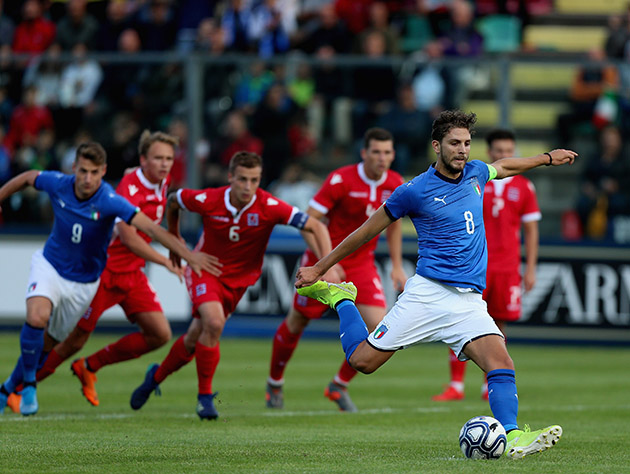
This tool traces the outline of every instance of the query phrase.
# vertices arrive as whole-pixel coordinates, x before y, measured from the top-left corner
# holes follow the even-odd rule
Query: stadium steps
[[[603,47],[607,33],[605,27],[595,26],[574,26],[552,25],[538,25],[534,24],[529,26],[525,29],[523,41],[525,49],[545,51],[578,52],[582,52],[587,51],[595,47]]]
[[[602,14],[621,13],[627,8],[628,0],[555,0],[554,5],[555,11],[561,14],[574,14],[578,13],[583,14]]]

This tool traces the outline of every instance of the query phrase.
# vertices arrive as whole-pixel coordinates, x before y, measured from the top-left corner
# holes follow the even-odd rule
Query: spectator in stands
[[[5,130],[4,126],[0,124],[0,187],[6,182],[13,176],[12,169],[12,164],[11,155],[7,147],[3,143],[5,136]]]
[[[267,69],[264,61],[252,61],[249,67],[249,71],[243,75],[236,86],[234,94],[234,102],[236,107],[244,110],[247,114],[251,114],[258,105],[268,90],[275,80],[274,74]]]
[[[604,48],[607,57],[613,59],[622,59],[624,56],[625,45],[628,39],[628,29],[627,22],[628,14],[624,15],[614,14],[608,17],[608,23],[607,36],[605,41]]]
[[[169,0],[150,0],[148,8],[144,9],[139,12],[136,27],[140,36],[143,50],[148,51],[166,51],[174,48],[177,34],[177,26],[171,9]]]
[[[453,0],[416,0],[416,9],[422,16],[426,16],[430,23],[432,33],[434,37],[438,37],[442,36],[447,32],[450,15],[450,10]]]
[[[217,148],[218,161],[223,168],[227,169],[231,158],[237,151],[245,151],[255,153],[262,156],[264,147],[262,141],[258,138],[251,134],[248,127],[247,118],[243,112],[239,110],[233,110],[227,115],[222,126],[222,138],[219,142]]]
[[[45,106],[38,106],[35,101],[37,94],[36,88],[32,86],[28,86],[24,89],[22,103],[15,108],[12,115],[8,132],[5,138],[4,142],[8,149],[12,152],[25,145],[30,146],[34,145],[40,132],[45,129],[54,129],[53,119],[50,110]]]
[[[386,127],[390,131],[394,138],[396,157],[391,167],[403,175],[408,173],[416,174],[420,168],[419,157],[426,158],[433,119],[430,113],[421,110],[417,107],[412,86],[408,84],[403,84],[398,88],[397,101],[390,110],[379,118],[376,123],[376,127]]]
[[[61,18],[57,24],[56,35],[56,43],[65,51],[72,51],[77,44],[82,44],[90,50],[95,50],[97,43],[98,21],[87,12],[87,0],[68,0],[67,5],[67,11],[65,16]]]
[[[119,38],[122,32],[131,27],[131,22],[129,18],[126,2],[122,0],[112,0],[107,4],[106,16],[105,20],[100,23],[100,27],[97,36],[98,49],[102,51],[116,51],[118,47]]]
[[[108,164],[105,179],[111,182],[118,182],[122,177],[126,169],[138,165],[137,146],[138,140],[141,130],[140,126],[131,113],[127,112],[118,112],[111,118],[111,132],[112,142],[108,144]]]
[[[226,46],[229,51],[238,52],[250,52],[250,46],[249,25],[251,16],[251,12],[249,8],[244,0],[230,0],[229,5],[222,14],[221,20],[221,24],[226,36]]]
[[[43,17],[43,6],[40,0],[26,0],[23,5],[22,10],[22,21],[16,26],[13,44],[13,51],[16,53],[40,53],[48,49],[53,43],[55,38],[56,30],[55,24]]]
[[[5,131],[8,128],[13,108],[13,102],[9,99],[7,91],[5,87],[0,86],[0,127],[3,127],[2,139],[0,139],[0,143],[4,141]]]
[[[570,91],[570,112],[559,115],[557,121],[557,132],[559,143],[569,144],[575,126],[585,122],[591,123],[596,104],[604,92],[610,89],[616,90],[618,86],[618,75],[615,67],[604,64],[604,52],[599,49],[591,49],[588,54],[589,63],[579,67],[576,72]]]
[[[436,40],[442,55],[447,57],[464,58],[479,57],[483,52],[483,38],[474,25],[474,15],[473,6],[466,0],[453,0],[450,6],[451,27]],[[445,108],[459,108],[467,96],[469,88],[468,80],[475,71],[475,65],[457,65],[445,67],[443,71],[443,75],[447,89],[445,96],[446,101]],[[434,47],[434,43],[429,43],[428,48]]]
[[[176,47],[178,51],[187,53],[195,49],[196,41],[198,34],[198,29],[202,19],[212,18],[219,0],[180,0],[176,2],[177,15],[177,32]]]
[[[338,16],[347,26],[353,35],[358,35],[368,27],[369,23],[369,13],[370,7],[374,0],[335,0],[334,5]]]
[[[60,112],[57,123],[57,130],[60,140],[72,137],[84,121],[84,116],[93,114],[96,93],[103,79],[103,73],[101,67],[97,61],[87,58],[87,48],[83,43],[78,43],[72,48],[73,61],[63,68],[60,81],[59,98]]]
[[[318,190],[322,182],[322,180],[312,173],[307,171],[298,163],[292,163],[285,168],[280,178],[270,185],[270,192],[275,196],[301,210],[306,210],[309,206],[309,202]]]
[[[611,125],[601,130],[599,150],[589,158],[583,171],[580,189],[580,193],[577,204],[577,210],[587,235],[594,238],[602,237],[606,234],[607,222],[616,215],[630,215],[630,157],[624,147],[620,130],[615,126]]]
[[[62,64],[60,57],[60,50],[52,48],[46,52],[32,59],[29,64],[25,72],[23,79],[23,83],[26,87],[32,85],[36,87],[37,91],[36,104],[49,107],[53,113],[59,104],[59,98]]]
[[[321,7],[317,19],[313,20],[313,23],[309,32],[303,34],[298,44],[298,48],[309,54],[319,54],[321,50],[325,48],[335,54],[339,54],[348,52],[352,37],[345,25],[340,19],[336,12],[333,4],[326,4]]]
[[[279,9],[277,0],[265,0],[252,10],[249,25],[249,37],[251,41],[255,42],[258,55],[262,58],[269,58],[275,55],[287,52],[290,46],[289,37],[282,22],[282,14]]]
[[[7,46],[8,44],[9,48],[13,43],[13,39],[15,28],[14,24],[11,18],[5,15],[3,8],[3,0],[0,0],[0,47]]]
[[[225,32],[218,21],[213,18],[205,18],[199,22],[193,48],[196,51],[205,53],[208,55],[217,57],[223,55],[226,51]]]
[[[15,60],[13,59],[11,47],[6,45],[4,46],[0,46],[0,87],[5,90],[7,99],[13,104],[17,103],[21,100],[22,90],[22,85],[23,65],[17,64]]]
[[[369,15],[369,22],[367,27],[358,37],[358,42],[355,46],[355,51],[361,52],[362,47],[365,37],[373,31],[377,31],[382,33],[385,39],[385,55],[395,55],[399,54],[399,35],[397,30],[390,24],[389,11],[387,3],[380,1],[375,1],[369,5],[368,13]]]
[[[296,108],[288,95],[284,85],[276,82],[268,89],[263,100],[257,107],[252,117],[251,126],[252,133],[261,139],[264,144],[264,148],[262,156],[265,167],[263,183],[265,187],[279,177],[291,157],[291,146],[288,136],[289,128],[292,122],[292,118]]]
[[[365,58],[377,64],[356,67],[353,72],[353,95],[354,103],[352,113],[352,126],[354,139],[360,139],[365,130],[371,128],[381,115],[391,107],[396,97],[397,78],[391,65],[379,65],[376,61],[384,59],[386,47],[386,39],[382,32],[374,30],[364,36],[362,52]]]

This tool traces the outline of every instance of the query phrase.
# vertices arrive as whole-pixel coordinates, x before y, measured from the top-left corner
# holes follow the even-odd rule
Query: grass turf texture
[[[142,381],[148,363],[162,360],[169,347],[136,360],[103,368],[98,374],[99,408],[91,407],[80,393],[78,380],[70,374],[68,361],[38,387],[40,413],[29,418],[7,412],[0,419],[0,472],[180,472],[249,473],[253,472],[400,473],[536,472],[605,473],[629,472],[630,456],[627,445],[630,434],[630,380],[628,376],[630,349],[510,346],[516,364],[520,403],[519,423],[531,423],[533,430],[557,422],[566,430],[557,448],[521,460],[467,461],[459,450],[457,437],[462,424],[474,415],[491,414],[488,405],[480,400],[481,371],[469,364],[465,401],[439,404],[430,400],[447,379],[447,349],[440,345],[422,345],[402,351],[372,376],[357,375],[350,392],[361,412],[354,414],[339,413],[334,404],[323,397],[323,390],[342,360],[339,342],[303,340],[286,372],[285,410],[268,410],[263,405],[271,342],[267,340],[224,339],[221,346],[222,358],[214,381],[220,417],[216,422],[200,421],[194,411],[196,403],[196,375],[194,361],[162,383],[163,397],[153,397],[138,413],[128,408],[131,391]],[[5,378],[15,362],[19,337],[14,333],[0,333],[0,377]],[[95,334],[81,354],[85,355],[120,336]]]

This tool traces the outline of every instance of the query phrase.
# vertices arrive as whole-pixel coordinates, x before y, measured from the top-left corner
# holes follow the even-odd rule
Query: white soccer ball
[[[466,457],[472,459],[497,459],[501,457],[505,450],[507,441],[506,432],[501,423],[493,417],[485,416],[476,416],[467,421],[460,430],[459,439],[460,448]]]

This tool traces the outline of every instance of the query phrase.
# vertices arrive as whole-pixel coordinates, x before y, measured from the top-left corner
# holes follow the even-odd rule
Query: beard
[[[455,174],[454,175],[458,174],[463,171],[463,166],[461,169],[457,168],[453,165],[453,160],[449,161],[443,160],[443,164],[445,169],[451,174]],[[468,157],[466,157],[466,161],[464,162],[464,166],[468,160]]]

